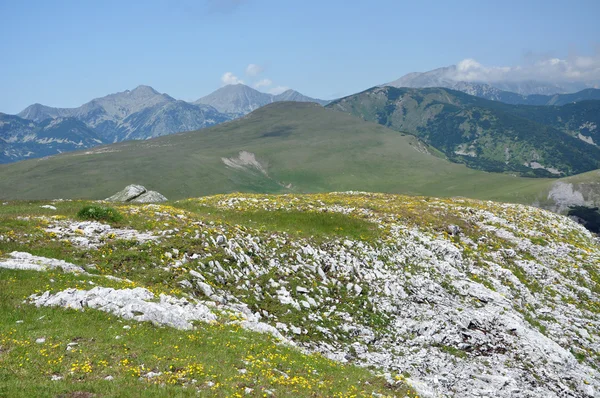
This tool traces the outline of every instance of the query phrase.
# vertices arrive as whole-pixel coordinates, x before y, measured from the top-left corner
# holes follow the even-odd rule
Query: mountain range
[[[473,168],[496,172],[512,171],[525,176],[564,176],[600,168],[600,149],[596,144],[600,139],[597,126],[600,121],[600,101],[585,101],[561,106],[533,106],[513,105],[487,100],[458,91],[441,88],[415,89],[411,88],[377,87],[354,95],[337,100],[327,106],[333,109],[350,113],[368,121],[373,121],[395,130],[415,135],[442,152],[452,161],[464,163]]]
[[[600,121],[600,90],[589,88],[576,93],[547,95],[507,92],[486,83],[472,83],[451,80],[452,69],[442,68],[430,72],[409,74],[388,85],[373,88],[329,103],[305,96],[292,90],[275,95],[260,92],[242,84],[227,85],[193,102],[182,101],[145,86],[95,99],[77,108],[55,108],[34,104],[15,116],[1,115],[1,164],[129,140],[144,140],[185,131],[195,131],[239,118],[268,105],[279,102],[312,102],[377,123],[394,130],[416,136],[423,145],[429,145],[428,151],[456,163],[462,163],[472,168],[490,172],[507,172],[529,177],[564,177],[600,168],[600,132],[597,127]],[[564,89],[531,81],[528,90],[539,92]],[[459,90],[443,88],[396,88],[391,85],[447,85]],[[226,142],[223,149],[231,149]]]
[[[439,87],[452,89],[483,98],[511,104],[536,105],[563,105],[570,102],[575,102],[588,99],[600,99],[600,90],[596,89],[585,84],[568,82],[554,83],[530,80],[526,81],[472,81],[456,80],[457,72],[457,65],[440,68],[425,72],[415,72],[407,74],[398,79],[383,85],[399,88],[403,87],[414,88],[424,88]]]
[[[15,116],[3,116],[4,121],[0,139],[4,141],[0,162],[4,163],[29,158],[45,156],[70,150],[88,148],[104,143],[114,143],[129,140],[143,140],[185,131],[198,130],[240,117],[269,103],[283,101],[315,102],[323,105],[328,102],[305,96],[293,90],[288,90],[278,95],[273,95],[260,92],[242,84],[225,86],[215,92],[192,103],[176,99],[166,94],[161,94],[148,85],[94,99],[78,108],[56,108],[37,104],[31,105]],[[92,138],[77,141],[77,144],[47,145],[47,131],[44,136],[34,137],[41,131],[37,125],[52,120],[61,120],[72,119],[80,122],[79,128]],[[63,139],[61,129],[48,131],[57,131],[56,141]],[[26,134],[23,126],[29,126]]]

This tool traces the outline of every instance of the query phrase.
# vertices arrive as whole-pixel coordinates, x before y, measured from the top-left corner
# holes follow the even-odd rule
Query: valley
[[[281,193],[343,191],[354,190],[438,196],[458,196],[551,206],[555,203],[548,195],[554,183],[562,180],[522,178],[507,174],[481,172],[445,160],[439,152],[413,136],[399,133],[374,123],[361,121],[352,116],[313,104],[282,102],[266,106],[241,119],[200,131],[171,135],[147,141],[132,141],[41,159],[0,166],[0,199],[14,199],[84,198],[103,199],[134,182],[160,192],[170,199],[240,191]],[[597,180],[597,173],[593,172],[581,185],[588,186]]]

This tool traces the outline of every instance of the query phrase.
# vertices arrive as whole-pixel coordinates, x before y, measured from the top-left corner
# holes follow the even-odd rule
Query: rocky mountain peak
[[[129,90],[125,91],[131,93],[129,94],[144,95],[160,95],[160,93],[150,86],[144,85],[140,85],[130,91]]]

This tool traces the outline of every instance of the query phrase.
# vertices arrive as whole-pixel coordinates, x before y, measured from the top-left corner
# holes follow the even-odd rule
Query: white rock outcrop
[[[96,287],[90,290],[68,289],[55,294],[45,293],[31,297],[31,302],[38,306],[61,307],[82,310],[89,308],[111,313],[122,318],[140,321],[149,321],[156,325],[166,326],[185,330],[193,328],[193,321],[199,321],[203,322],[216,321],[216,317],[207,306],[197,303],[192,303],[187,300],[161,294],[157,302],[153,301],[156,295],[144,288],[124,289],[117,289],[101,287]]]
[[[45,271],[56,269],[60,269],[66,272],[84,273],[85,272],[83,268],[74,264],[60,260],[36,256],[26,252],[14,251],[8,254],[9,258],[7,259],[0,259],[0,268],[24,270]]]

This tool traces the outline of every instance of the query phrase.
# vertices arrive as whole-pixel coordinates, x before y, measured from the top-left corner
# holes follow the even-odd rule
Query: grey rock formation
[[[158,192],[154,191],[148,191],[131,200],[132,203],[150,203],[163,202],[168,200],[167,198]]]
[[[145,187],[141,185],[131,184],[119,192],[104,200],[114,202],[150,203],[161,202],[167,201],[167,198],[161,194],[155,191],[147,191]]]
[[[143,288],[125,289],[116,290],[111,288],[96,287],[88,291],[73,289],[68,289],[53,295],[47,292],[39,296],[32,297],[32,302],[38,306],[59,306],[82,310],[86,308],[91,308],[111,313],[123,318],[139,321],[149,321],[156,325],[163,325],[185,330],[193,328],[193,321],[209,322],[218,319],[207,306],[199,303],[192,303],[186,300],[162,294],[159,297],[159,302],[150,301],[156,297],[153,293]]]
[[[128,202],[138,197],[147,192],[146,188],[140,185],[132,184],[129,185],[121,191],[117,193],[106,199],[106,201],[117,202]]]
[[[44,271],[58,269],[68,272],[82,273],[84,272],[83,268],[71,263],[61,260],[35,256],[29,253],[14,251],[8,254],[10,258],[0,261],[0,268],[24,270]]]

